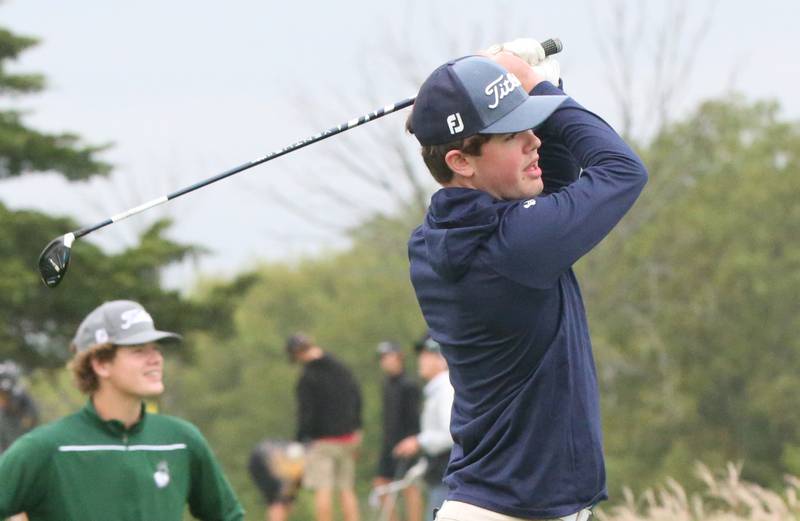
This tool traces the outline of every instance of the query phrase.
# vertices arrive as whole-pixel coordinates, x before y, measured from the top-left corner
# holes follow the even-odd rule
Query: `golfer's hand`
[[[560,86],[560,64],[552,57],[546,57],[544,49],[538,41],[530,38],[520,38],[501,44],[493,44],[483,53],[493,58],[503,53],[509,53],[518,57],[532,67],[540,77],[556,86]],[[515,74],[529,93],[535,84],[529,88],[516,71],[509,69],[509,65],[502,62],[498,62]]]
[[[521,58],[514,54],[506,51],[502,51],[495,54],[485,54],[518,78],[526,92],[530,92],[537,84],[547,79],[541,73],[531,66]]]
[[[408,436],[399,442],[393,449],[393,454],[395,457],[406,458],[416,455],[420,451],[420,446],[416,436]]]
[[[546,59],[533,67],[538,73],[555,86],[560,86],[560,79],[561,75],[559,62],[551,57],[547,57]]]
[[[374,488],[388,484],[390,481],[388,478],[380,476],[376,476],[378,477],[374,477],[372,483],[372,487]]]
[[[529,38],[520,38],[500,44],[493,44],[485,51],[489,54],[497,54],[504,51],[514,54],[522,59],[532,66],[535,66],[544,61],[546,57],[545,52],[541,44],[536,40]]]

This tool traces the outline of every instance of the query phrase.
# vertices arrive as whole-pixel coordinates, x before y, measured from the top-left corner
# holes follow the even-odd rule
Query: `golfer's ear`
[[[109,376],[109,371],[108,367],[109,363],[106,361],[100,360],[96,357],[92,355],[90,362],[93,369],[95,373],[99,378],[103,378]]]
[[[444,159],[449,168],[457,175],[468,178],[472,177],[474,173],[474,170],[471,163],[463,152],[459,150],[449,150],[446,154]]]

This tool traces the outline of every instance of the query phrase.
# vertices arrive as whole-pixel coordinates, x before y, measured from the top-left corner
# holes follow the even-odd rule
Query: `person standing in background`
[[[372,486],[379,487],[400,479],[414,463],[414,457],[398,457],[392,452],[395,445],[405,437],[419,433],[420,427],[420,391],[416,383],[407,376],[404,365],[404,356],[400,347],[396,342],[385,341],[378,343],[377,350],[380,367],[384,374],[382,420],[383,418],[383,438],[376,475]],[[402,491],[407,521],[422,521],[422,499],[419,487],[415,484],[411,484]],[[383,508],[389,511],[388,518],[393,521],[397,519],[394,501],[396,496],[392,494],[382,496]]]
[[[291,361],[302,365],[302,372],[296,388],[297,399],[298,425],[296,440],[309,445],[303,482],[303,486],[313,491],[316,521],[333,521],[333,500],[334,490],[338,490],[345,521],[359,521],[360,517],[358,501],[355,492],[355,464],[356,452],[361,443],[362,403],[360,388],[351,371],[332,355],[328,354],[307,334],[297,333],[287,339],[286,350]]]
[[[422,453],[428,462],[424,477],[428,489],[427,520],[433,521],[435,509],[440,508],[447,495],[447,488],[442,479],[450,457],[453,441],[450,431],[451,410],[454,398],[454,390],[450,383],[447,363],[441,353],[441,346],[427,334],[414,346],[418,357],[418,371],[420,376],[426,383],[423,391],[424,399],[421,417],[421,429],[419,433],[402,439],[394,448],[393,453],[399,457],[410,457]]]

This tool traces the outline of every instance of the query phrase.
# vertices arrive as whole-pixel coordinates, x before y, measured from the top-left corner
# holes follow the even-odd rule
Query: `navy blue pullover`
[[[434,194],[423,224],[414,231],[409,242],[410,274],[424,318],[448,361],[451,380],[456,392],[450,429],[455,443],[444,481],[449,487],[448,499],[461,501],[514,517],[546,518],[566,516],[607,497],[597,382],[587,321],[579,286],[571,266],[608,234],[638,198],[648,175],[639,158],[605,122],[569,98],[536,132],[543,142],[539,155],[546,189],[539,197],[516,201],[497,200],[485,192],[463,188],[443,188]],[[563,93],[546,81],[535,88],[531,95]]]

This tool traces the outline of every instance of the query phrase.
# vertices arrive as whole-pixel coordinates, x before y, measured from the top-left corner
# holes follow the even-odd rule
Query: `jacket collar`
[[[102,419],[98,414],[91,398],[89,398],[83,408],[82,411],[83,416],[93,423],[116,437],[123,437],[123,436],[137,433],[141,431],[147,419],[147,414],[144,402],[141,405],[141,413],[139,421],[129,428],[125,428],[124,424],[120,421],[115,419],[107,420]]]

